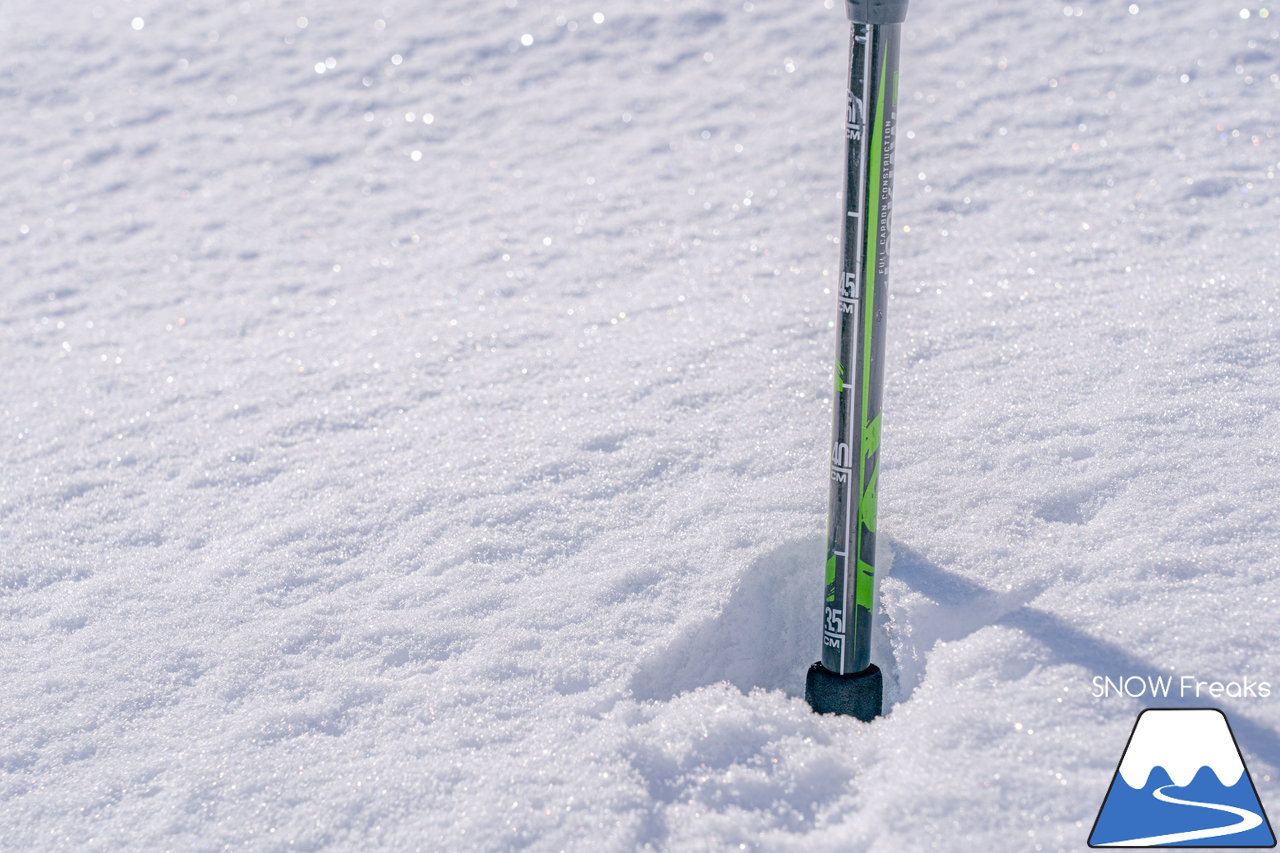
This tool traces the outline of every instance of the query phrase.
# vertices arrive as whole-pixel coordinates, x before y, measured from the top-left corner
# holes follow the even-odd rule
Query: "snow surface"
[[[1277,679],[1280,524],[1280,293],[1280,11],[1234,2],[914,3],[904,34],[881,492],[883,626],[874,657],[888,670],[890,714],[873,724],[811,715],[798,693],[818,648],[847,28],[831,2],[473,1],[5,2],[0,9],[0,460],[0,850],[549,850],[1012,851],[1081,849],[1138,710],[1150,703],[1225,707],[1263,801],[1276,810],[1278,699],[1094,699],[1094,675]]]

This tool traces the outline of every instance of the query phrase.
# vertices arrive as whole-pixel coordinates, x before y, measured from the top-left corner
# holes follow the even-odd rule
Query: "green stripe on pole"
[[[874,604],[874,566],[861,559],[862,528],[875,531],[877,505],[876,494],[878,469],[867,483],[866,477],[866,458],[878,450],[880,415],[868,422],[870,382],[872,371],[873,326],[875,302],[875,285],[878,263],[880,204],[884,136],[887,44],[882,51],[874,128],[872,132],[867,193],[869,214],[865,223],[867,252],[866,258],[863,351],[863,378],[859,451],[859,495],[856,524],[853,538],[856,569],[855,596],[856,604],[872,612]]]

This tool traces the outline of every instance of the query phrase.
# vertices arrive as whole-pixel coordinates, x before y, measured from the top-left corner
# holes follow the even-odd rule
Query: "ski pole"
[[[882,672],[869,660],[875,596],[875,547],[889,250],[900,30],[907,11],[907,0],[846,0],[851,27],[846,145],[845,211],[842,240],[842,275],[840,279],[827,550],[821,660],[808,668],[805,697],[815,712],[850,715],[868,721],[881,714],[883,691]]]

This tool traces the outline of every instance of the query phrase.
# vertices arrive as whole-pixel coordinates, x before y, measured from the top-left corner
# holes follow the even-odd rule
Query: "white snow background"
[[[5,2],[0,13],[0,850],[581,850],[1010,851],[1081,850],[1142,700],[1091,697],[1093,675],[1172,674],[1279,681],[1280,559],[1280,292],[1280,13],[1248,0],[914,3],[904,31],[881,488],[882,611],[875,658],[888,671],[888,715],[872,724],[812,715],[799,694],[819,640],[848,28],[839,3],[631,1]],[[1279,812],[1280,690],[1269,700],[1200,700],[1227,710],[1264,803]]]

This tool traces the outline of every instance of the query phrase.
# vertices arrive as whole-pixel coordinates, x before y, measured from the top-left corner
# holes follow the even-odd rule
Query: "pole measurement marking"
[[[856,95],[849,93],[851,125],[855,117],[853,111],[856,104],[860,130],[856,135],[850,134],[850,143],[857,142],[860,165],[867,162],[870,129],[865,105],[871,97],[874,45],[871,26],[863,25],[859,34],[859,26],[854,25],[854,42],[864,46],[863,90]],[[843,562],[843,599],[840,603],[842,612],[846,610],[857,580],[850,563],[856,568],[860,531],[856,529],[858,515],[854,498],[854,478],[851,471],[845,483],[845,510],[847,514],[844,527],[846,557]],[[855,325],[864,308],[857,296],[866,262],[866,252],[873,247],[866,244],[860,232],[855,239],[853,279],[846,272],[846,289],[853,295],[851,299]],[[856,216],[849,217],[858,222],[862,221],[871,187],[863,179],[856,200]],[[851,447],[855,445],[856,417],[846,417],[846,441]],[[840,637],[840,672],[845,672],[848,644]],[[850,415],[858,412],[857,391],[854,387],[849,396]],[[852,613],[856,625],[857,613],[855,604]],[[842,303],[842,311],[849,303]],[[853,559],[849,560],[849,552],[853,553]]]
[[[831,497],[825,591],[823,663],[840,674],[864,669],[869,663],[869,629],[873,606],[879,430],[879,352],[883,311],[879,289],[887,278],[890,200],[887,188],[893,176],[893,156],[896,140],[895,117],[886,95],[896,90],[897,75],[888,68],[897,55],[897,29],[854,20],[850,31],[851,59],[846,90],[846,177],[843,195],[845,218],[842,240],[842,274],[837,291],[838,340],[834,408],[835,425],[829,481]]]

